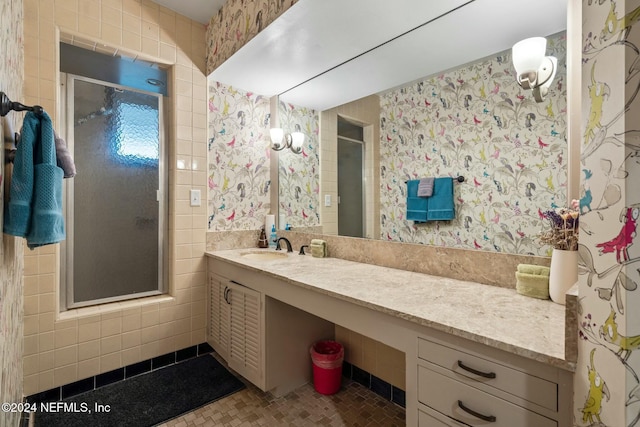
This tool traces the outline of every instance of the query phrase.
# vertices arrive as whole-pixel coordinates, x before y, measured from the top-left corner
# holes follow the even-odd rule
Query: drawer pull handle
[[[493,379],[496,378],[496,374],[493,372],[486,373],[464,365],[462,361],[458,360],[457,365],[461,368],[476,375],[481,376],[485,378]]]
[[[224,295],[224,299],[230,306],[231,302],[228,298],[229,294],[231,290],[231,289],[225,286]]]
[[[491,416],[484,415],[477,412],[465,406],[462,402],[462,401],[458,400],[458,404],[459,408],[473,416],[488,422],[494,422],[496,421],[496,417],[491,415]]]

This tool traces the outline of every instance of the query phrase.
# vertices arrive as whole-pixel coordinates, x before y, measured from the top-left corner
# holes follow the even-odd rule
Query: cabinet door
[[[225,299],[227,292],[227,288],[226,281],[213,274],[209,274],[209,318],[207,336],[208,334],[208,341],[217,353],[226,360],[228,358],[230,327],[230,302]]]
[[[253,383],[258,385],[262,383],[261,354],[261,347],[260,336],[262,312],[261,307],[261,294],[253,290],[233,282],[227,282],[226,298],[231,304],[230,316],[229,354],[228,362],[230,367],[235,370]]]

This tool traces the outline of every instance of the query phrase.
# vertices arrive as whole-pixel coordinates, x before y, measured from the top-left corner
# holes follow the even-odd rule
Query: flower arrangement
[[[544,212],[544,216],[549,222],[550,228],[542,232],[539,238],[542,243],[551,245],[554,249],[574,251],[578,249],[579,221],[579,201],[573,200],[570,208],[561,208]]]

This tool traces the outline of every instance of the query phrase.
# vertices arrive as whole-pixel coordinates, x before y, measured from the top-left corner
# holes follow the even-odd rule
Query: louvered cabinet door
[[[209,299],[208,303],[209,319],[207,330],[208,342],[220,356],[226,360],[228,357],[230,329],[229,331],[231,305],[225,300],[225,296],[228,292],[227,281],[213,274],[209,274]]]
[[[261,294],[253,290],[233,282],[227,282],[228,291],[225,298],[230,301],[229,334],[229,355],[228,362],[230,367],[255,384],[261,384],[262,380],[260,332],[261,328]]]

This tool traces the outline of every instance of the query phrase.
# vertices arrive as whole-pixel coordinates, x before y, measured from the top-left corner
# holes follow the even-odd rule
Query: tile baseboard
[[[213,348],[206,342],[133,364],[68,384],[57,387],[29,396],[25,398],[26,402],[34,403],[57,401],[105,386],[120,381],[177,363],[205,354],[213,352]]]
[[[343,362],[342,375],[347,378],[352,380],[364,386],[383,398],[392,402],[406,409],[405,391],[402,390],[358,367],[348,362]]]

